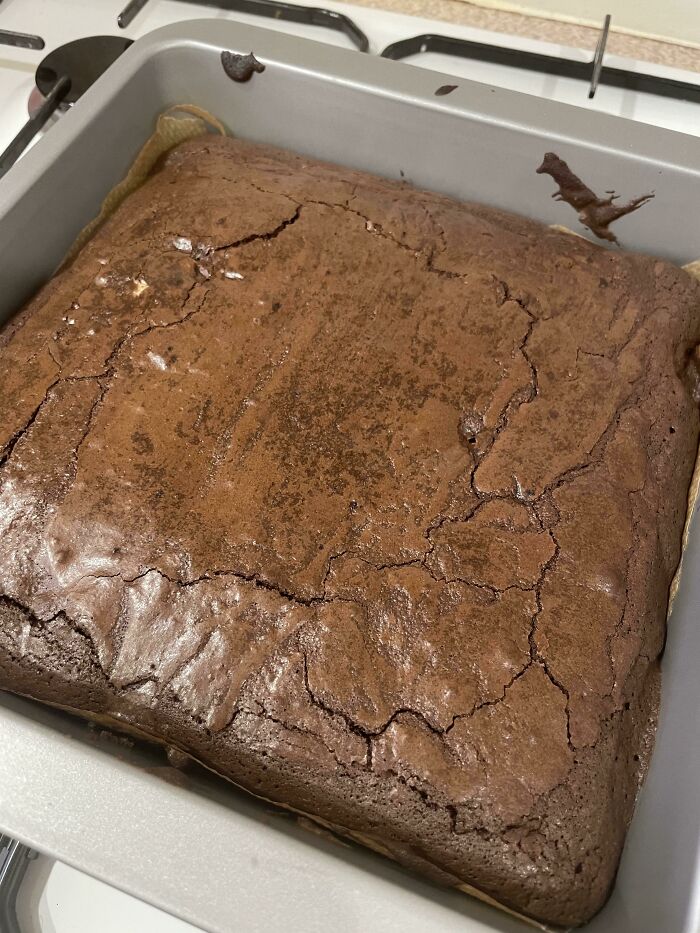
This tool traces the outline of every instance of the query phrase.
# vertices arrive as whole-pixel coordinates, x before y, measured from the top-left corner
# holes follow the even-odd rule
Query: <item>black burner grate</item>
[[[45,46],[44,39],[37,35],[30,34],[5,30],[0,30],[0,45],[6,45],[35,50],[42,50]]]
[[[386,47],[381,54],[385,59],[398,60],[422,53],[433,52],[470,60],[508,66],[553,76],[577,79],[589,85],[595,92],[595,83],[635,91],[696,103],[700,103],[700,85],[638,72],[601,65],[601,59],[598,55],[592,62],[584,62],[538,53],[434,34],[423,34],[395,42]]]
[[[302,6],[278,0],[183,0],[201,6],[212,7],[230,12],[246,13],[279,20],[332,29],[342,33],[350,39],[359,51],[368,53],[369,47],[368,38],[352,19],[341,13],[321,8]],[[120,28],[126,28],[150,0],[131,0],[116,19]]]

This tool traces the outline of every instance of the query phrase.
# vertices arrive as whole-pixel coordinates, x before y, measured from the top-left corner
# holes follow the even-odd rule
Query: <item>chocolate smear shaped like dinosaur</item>
[[[618,197],[614,192],[606,192],[609,196],[601,199],[573,173],[565,161],[552,152],[547,152],[542,163],[536,170],[538,174],[549,174],[559,186],[559,190],[552,195],[555,199],[567,202],[577,211],[580,222],[599,238],[618,243],[617,236],[608,228],[612,222],[636,210],[655,196],[652,192],[633,199],[624,204],[613,204]]]

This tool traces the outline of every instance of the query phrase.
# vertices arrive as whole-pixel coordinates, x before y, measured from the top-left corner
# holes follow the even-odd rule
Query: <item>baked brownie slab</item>
[[[700,340],[700,285],[668,263],[606,250],[518,217],[237,140],[208,138],[183,144],[5,330],[0,347],[3,464],[0,470],[0,687],[135,727],[185,751],[248,790],[314,816],[449,885],[469,885],[529,916],[561,924],[580,924],[599,908],[609,891],[652,740],[669,585],[679,560],[687,491],[698,443],[696,346]]]

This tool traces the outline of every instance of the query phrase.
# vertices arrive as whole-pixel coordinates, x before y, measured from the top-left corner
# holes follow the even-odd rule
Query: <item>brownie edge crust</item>
[[[585,923],[607,898],[653,741],[669,585],[678,564],[687,493],[698,444],[696,347],[700,341],[700,284],[667,262],[606,250],[515,216],[237,140],[208,138],[183,144],[0,335],[0,688],[128,724],[185,751],[244,788],[324,821],[442,883],[472,886],[507,906],[546,923]]]

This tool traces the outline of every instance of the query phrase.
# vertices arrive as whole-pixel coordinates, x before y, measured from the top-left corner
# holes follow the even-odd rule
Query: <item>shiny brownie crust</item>
[[[243,141],[211,137],[182,144],[6,329],[0,339],[1,450],[0,483],[0,687],[128,724],[183,750],[254,793],[309,814],[447,884],[468,885],[529,916],[560,924],[581,924],[599,908],[609,892],[652,741],[669,585],[679,560],[687,493],[698,443],[695,348],[700,340],[700,285],[669,263],[601,248],[522,218]]]

